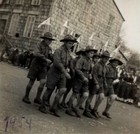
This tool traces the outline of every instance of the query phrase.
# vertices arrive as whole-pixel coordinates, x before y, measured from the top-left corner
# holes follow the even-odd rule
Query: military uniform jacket
[[[37,50],[34,55],[35,55],[35,59],[34,59],[36,63],[40,64],[41,65],[45,65],[46,66],[47,65],[47,61],[46,60],[48,59],[52,61],[53,60],[52,51],[51,47],[48,45],[47,46],[43,40],[37,47]]]
[[[76,63],[75,72],[75,77],[80,77],[78,78],[83,79],[86,78],[84,77],[89,78],[89,73],[90,75],[92,68],[92,64],[91,66],[92,62],[91,59],[85,56],[83,56],[79,59],[78,60]]]
[[[113,82],[116,78],[117,80],[117,69],[110,64],[106,65],[106,71],[105,78],[106,76],[106,81],[108,88],[112,88],[113,86]]]
[[[55,51],[54,54],[53,60],[53,64],[52,68],[53,68],[59,73],[65,73],[70,66],[71,59],[72,59],[70,54],[70,50],[69,52],[64,45],[62,46]]]
[[[102,63],[102,61],[98,61],[100,62],[97,62],[94,66],[92,70],[92,78],[93,82],[95,85],[99,85],[100,87],[101,88],[105,88],[103,87],[107,85],[105,76],[106,72],[106,68],[105,64]]]
[[[75,74],[75,69],[77,61],[81,58],[79,56],[71,60],[70,65],[70,73],[72,78],[74,78]]]

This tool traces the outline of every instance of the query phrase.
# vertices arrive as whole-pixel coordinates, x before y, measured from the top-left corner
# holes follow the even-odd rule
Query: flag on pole
[[[46,25],[50,26],[51,24],[51,18],[49,16],[49,18],[38,25],[38,29],[39,28],[44,25],[46,26]]]
[[[77,40],[78,44],[79,43],[81,42],[81,38],[79,37]]]
[[[111,53],[111,57],[116,56],[114,55],[118,55],[121,45],[120,45]]]
[[[117,53],[118,53],[120,49],[121,45],[120,45],[112,52]]]
[[[126,58],[127,56],[127,59],[130,59],[132,55],[132,53],[128,51],[127,51],[123,53]]]
[[[93,40],[93,36],[94,37],[96,33],[93,32],[89,39],[89,40]]]
[[[71,31],[70,35],[73,35],[74,33],[74,31]]]
[[[94,45],[93,49],[96,49],[96,46],[98,45]]]
[[[104,46],[103,50],[106,51],[109,44],[109,40],[108,39]]]
[[[63,25],[65,28],[68,28],[68,21],[67,19]]]
[[[62,27],[60,35],[63,36],[65,29],[66,28]]]
[[[89,38],[88,44],[91,45],[92,45],[93,41],[93,38],[95,35],[94,31],[91,36]]]
[[[61,27],[61,31],[60,35],[63,36],[66,29],[68,29],[68,20],[66,20],[65,23],[64,22],[62,29]]]

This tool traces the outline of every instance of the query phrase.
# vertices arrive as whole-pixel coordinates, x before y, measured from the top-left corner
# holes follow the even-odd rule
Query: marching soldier
[[[70,56],[71,51],[70,51],[74,44],[75,43],[77,42],[75,38],[74,37],[70,35],[67,35],[63,38],[65,39],[59,40],[64,43],[63,45],[54,52],[54,58],[53,65],[48,72],[47,83],[46,82],[47,89],[44,94],[42,100],[42,104],[39,108],[39,112],[40,111],[44,113],[47,113],[46,105],[45,104],[48,99],[48,98],[52,92],[55,88],[56,87],[58,88],[58,92],[56,96],[55,97],[52,107],[50,108],[50,112],[54,114],[55,116],[60,117],[59,113],[58,112],[58,105],[61,98],[65,92],[66,90],[66,81],[67,79],[71,79],[71,77],[69,73],[70,64],[71,58],[71,54]]]
[[[62,107],[67,108],[68,107],[66,103],[65,102],[68,94],[71,90],[73,86],[73,81],[75,74],[75,70],[76,62],[79,61],[77,60],[81,58],[84,53],[84,49],[82,49],[76,52],[77,57],[73,59],[72,58],[70,70],[71,79],[69,80],[67,80],[67,84],[66,85],[67,89],[63,97],[61,104]]]
[[[107,87],[106,78],[105,80],[106,67],[105,67],[108,60],[109,60],[110,56],[110,55],[108,51],[104,51],[101,55],[101,57],[100,61],[96,64],[95,65],[93,68],[92,75],[93,82],[95,86],[94,87],[95,91],[96,89],[95,93],[99,96],[96,99],[96,101],[93,109],[92,109],[91,113],[94,117],[98,118],[100,117],[97,110],[98,110],[99,105],[100,105],[103,100],[105,96],[104,97],[104,92]]]
[[[96,92],[95,87],[95,85],[92,79],[90,79],[89,82],[89,88],[88,86],[89,90],[89,96],[86,102],[85,106],[85,110],[83,114],[87,117],[92,118],[92,116],[90,112],[90,111],[92,108],[91,107],[91,103],[94,96]],[[93,60],[93,64],[92,67],[93,65],[92,69],[93,68],[95,64],[99,61],[100,55],[96,53],[95,55],[94,53]]]
[[[119,65],[122,65],[123,64],[120,60],[116,58],[113,58],[109,60],[109,63],[106,68],[106,72],[105,76],[107,85],[107,89],[106,87],[104,91],[105,96],[107,96],[107,102],[106,107],[103,113],[104,117],[105,115],[106,117],[111,119],[110,114],[108,113],[112,105],[116,98],[116,97],[113,86],[115,83],[116,78],[117,80],[117,68],[115,68]]]
[[[75,72],[74,82],[73,93],[69,101],[68,105],[68,109],[66,110],[66,114],[73,116],[75,115],[73,114],[75,113],[77,117],[81,117],[80,113],[79,112],[79,108],[88,97],[89,94],[88,89],[89,77],[91,72],[92,66],[91,67],[92,63],[91,58],[92,58],[95,52],[96,52],[98,51],[94,49],[90,46],[87,46],[85,50],[85,55],[80,58],[76,63]],[[77,96],[81,94],[81,96],[78,100],[77,104],[73,109],[72,111],[72,108],[73,102],[77,97]],[[72,112],[74,111],[74,113]]]
[[[40,85],[39,85],[36,97],[34,100],[34,103],[41,104],[41,100],[40,98],[44,87],[46,75],[47,73],[47,68],[52,62],[52,50],[50,46],[51,42],[55,40],[54,38],[53,40],[53,37],[51,33],[47,32],[48,33],[45,33],[43,37],[40,37],[44,40],[38,45],[38,50],[35,54],[35,58],[33,60],[31,64],[31,66],[29,70],[29,72],[27,76],[30,79],[28,85],[27,84],[25,95],[23,99],[23,102],[30,104],[31,103],[29,98],[29,94],[34,83],[36,79],[39,81],[40,81]]]

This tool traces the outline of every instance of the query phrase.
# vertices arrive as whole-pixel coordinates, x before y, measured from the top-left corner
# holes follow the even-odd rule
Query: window
[[[82,22],[86,22],[88,16],[88,12],[91,5],[89,5],[91,4],[86,2],[86,4],[85,4],[83,12],[81,13],[80,20]]]
[[[20,18],[19,14],[13,14],[11,20],[8,32],[9,35],[15,35],[17,26],[19,21],[19,16]]]
[[[94,4],[96,0],[85,0],[91,4]]]
[[[42,0],[32,0],[31,5],[40,5],[41,1]]]
[[[29,15],[27,19],[24,31],[23,36],[26,37],[31,37],[32,35],[33,30],[36,17],[32,15]]]
[[[64,0],[58,0],[57,5],[58,3],[58,8],[65,11],[66,9],[66,2],[68,1]]]
[[[3,2],[3,0],[0,0],[0,6]]]
[[[86,2],[84,6],[84,10],[82,12],[80,16],[80,21],[84,23],[86,23],[86,20],[89,19],[90,12],[91,12],[93,2],[92,4],[91,1],[87,0],[86,1]]]
[[[113,25],[113,21],[115,18],[115,17],[111,15],[110,14],[109,19],[105,32],[107,34],[109,34],[112,26]]]
[[[0,4],[9,4],[10,2],[10,0],[0,0]]]
[[[24,0],[16,0],[16,4],[21,5],[24,3]]]
[[[10,0],[5,0],[5,4],[9,4],[10,2]]]

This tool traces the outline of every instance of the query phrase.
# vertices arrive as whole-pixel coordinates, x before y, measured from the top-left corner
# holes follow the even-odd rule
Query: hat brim
[[[87,52],[94,51],[95,53],[99,50],[94,49],[88,49],[90,50],[86,50],[83,52]]]
[[[122,65],[124,63],[117,59],[110,59],[109,62],[119,61],[118,62],[119,64],[117,65]]]
[[[102,55],[99,57],[104,58],[112,58],[109,56]]]
[[[45,39],[54,40],[56,39],[45,37],[41,36],[40,38]]]
[[[83,51],[80,51],[76,52],[76,55],[83,54],[85,52]]]
[[[79,41],[75,40],[62,39],[62,40],[59,41],[62,42],[72,42],[77,43]]]
[[[93,55],[93,58],[96,57],[100,58],[102,56],[98,55]]]

